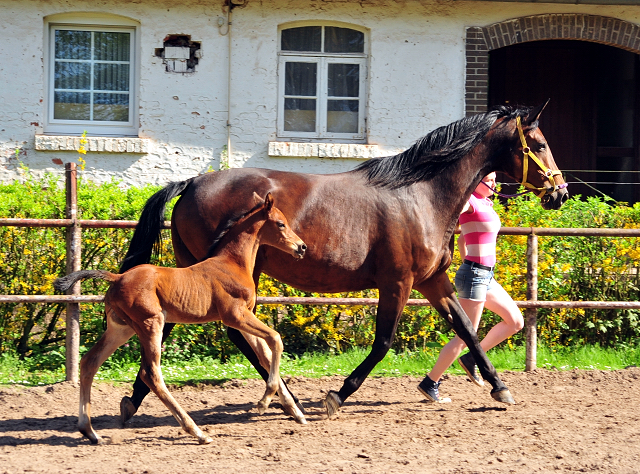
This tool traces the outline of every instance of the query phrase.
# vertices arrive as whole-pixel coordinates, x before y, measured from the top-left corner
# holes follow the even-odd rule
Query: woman
[[[493,203],[488,198],[492,195],[496,185],[496,174],[492,172],[486,176],[476,188],[462,212],[459,218],[461,233],[458,239],[458,246],[463,262],[456,273],[455,283],[460,303],[477,332],[484,307],[501,316],[502,321],[493,327],[481,342],[481,347],[486,352],[522,329],[524,325],[524,320],[521,312],[513,300],[493,277],[496,260],[496,238],[501,225],[499,217],[493,208]],[[467,345],[457,336],[443,347],[435,365],[418,387],[428,401],[444,403],[452,401],[448,398],[439,399],[439,379]],[[473,382],[479,386],[483,386],[484,382],[477,371],[475,362],[471,354],[467,353],[457,360]]]

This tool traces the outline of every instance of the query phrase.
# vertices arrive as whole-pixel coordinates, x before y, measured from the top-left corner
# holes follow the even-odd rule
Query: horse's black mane
[[[364,173],[368,181],[371,185],[384,187],[397,188],[432,179],[453,163],[463,157],[479,143],[489,131],[495,121],[503,117],[514,119],[518,116],[525,117],[529,112],[531,108],[519,106],[497,106],[488,112],[468,117],[439,128],[426,135],[405,151],[393,156],[371,159],[358,166],[355,170]]]
[[[257,203],[253,208],[246,212],[232,217],[220,225],[216,230],[214,238],[208,250],[206,255],[206,259],[210,258],[214,256],[220,243],[223,238],[238,222],[242,220],[247,216],[251,214],[263,205],[263,203]]]

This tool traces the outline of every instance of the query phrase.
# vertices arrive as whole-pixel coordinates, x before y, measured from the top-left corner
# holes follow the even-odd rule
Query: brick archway
[[[466,116],[487,111],[488,83],[489,51],[515,44],[543,40],[561,39],[593,42],[609,45],[640,54],[640,25],[615,18],[581,14],[545,14],[518,18],[497,23],[484,27],[469,27],[466,33],[466,65],[465,104]]]

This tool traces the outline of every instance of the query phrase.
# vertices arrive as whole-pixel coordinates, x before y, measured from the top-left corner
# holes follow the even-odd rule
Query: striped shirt
[[[468,201],[473,212],[467,213],[462,213],[459,217],[459,222],[461,226],[461,232],[464,237],[467,252],[466,259],[483,265],[494,266],[496,262],[496,242],[498,231],[500,230],[501,224],[499,217],[493,208],[493,202],[490,200],[479,195],[474,192]]]

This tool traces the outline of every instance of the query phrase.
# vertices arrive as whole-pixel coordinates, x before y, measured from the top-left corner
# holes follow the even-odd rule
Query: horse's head
[[[525,117],[518,116],[513,122],[514,124],[512,138],[514,144],[511,150],[513,167],[508,173],[526,188],[538,196],[544,209],[559,209],[569,196],[564,179],[554,160],[551,150],[545,138],[538,125],[539,117],[549,101],[531,110]]]
[[[262,204],[266,220],[261,229],[261,244],[271,245],[292,255],[299,260],[304,256],[307,246],[291,229],[285,216],[278,208],[274,206],[274,200],[272,194],[268,192],[264,200],[254,192],[254,199],[258,202]]]

